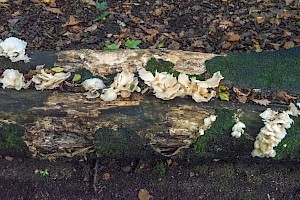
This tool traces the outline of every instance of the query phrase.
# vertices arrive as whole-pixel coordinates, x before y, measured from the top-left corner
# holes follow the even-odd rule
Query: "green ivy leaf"
[[[130,49],[138,49],[139,47],[138,46],[141,42],[141,40],[128,40],[125,42],[125,46]]]
[[[60,67],[55,67],[50,69],[52,70],[52,71],[56,73],[63,72],[64,70],[64,68]]]
[[[72,79],[72,82],[75,82],[80,80],[81,79],[81,75],[79,74],[75,74]]]
[[[111,44],[107,45],[105,48],[104,46],[104,50],[118,50],[120,46],[121,45],[114,44]]]
[[[98,0],[96,2],[96,10],[99,11],[104,11],[108,9],[108,5],[106,1],[105,3],[105,1],[100,3]]]

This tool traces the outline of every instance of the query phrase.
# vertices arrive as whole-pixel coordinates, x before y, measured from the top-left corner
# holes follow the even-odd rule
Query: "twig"
[[[94,173],[93,184],[94,192],[97,193],[98,191],[97,182],[98,184],[98,169],[99,161],[97,158],[94,169]]]

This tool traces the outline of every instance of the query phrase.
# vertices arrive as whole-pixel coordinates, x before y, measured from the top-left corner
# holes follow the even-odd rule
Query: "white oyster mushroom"
[[[300,111],[298,109],[295,104],[291,103],[289,105],[289,114],[293,115],[291,116],[296,116],[296,118],[299,114],[300,116]]]
[[[153,90],[156,97],[161,99],[166,100],[174,99],[179,93],[180,85],[177,80],[176,77],[173,77],[173,74],[169,74],[165,73],[166,72],[160,73],[156,72],[155,80],[152,84]]]
[[[41,69],[41,73],[37,74],[33,76],[32,80],[35,84],[35,87],[37,90],[52,89],[59,87],[59,84],[65,80],[70,77],[71,73],[70,72],[66,73],[62,72],[53,74],[44,72],[44,69]]]
[[[151,72],[149,71],[147,71],[143,68],[142,68],[138,70],[139,77],[143,80],[146,85],[151,86],[152,86],[152,82],[154,82],[155,78]]]
[[[140,92],[141,89],[138,86],[138,78],[136,77],[134,77],[134,73],[129,72],[128,70],[125,70],[120,73],[118,73],[114,80],[113,84],[110,86],[112,87],[118,91],[120,92],[117,94],[121,95],[122,98],[128,98],[131,94],[131,93],[135,91]]]
[[[218,87],[218,86],[220,82],[224,77],[221,75],[220,71],[218,71],[213,74],[212,78],[208,79],[204,81],[195,80],[195,81],[199,87],[204,88],[213,88]]]
[[[240,138],[243,133],[244,135],[244,128],[246,128],[246,126],[243,122],[239,121],[232,127],[232,132],[231,134],[233,137]]]
[[[291,127],[292,122],[293,124],[293,118],[292,120],[289,116],[290,111],[284,111],[280,113],[279,113],[268,108],[267,110],[260,114],[265,125],[260,131],[256,138],[256,140],[254,143],[254,149],[251,153],[253,157],[257,156],[258,157],[275,157],[276,153],[274,149],[281,141],[286,135],[287,134],[286,129]]]
[[[0,42],[0,56],[4,56],[9,58],[12,62],[16,62],[22,60],[26,63],[29,62],[30,58],[26,55],[25,56],[25,51],[27,43],[27,42],[24,41],[14,37],[8,37],[10,38],[6,38],[4,41]]]
[[[104,101],[112,101],[116,99],[117,99],[118,91],[116,91],[116,90],[112,88],[107,88],[109,89],[104,89],[104,93],[100,95],[100,98]]]
[[[0,78],[0,83],[3,83],[2,88],[12,88],[18,90],[22,89],[23,88],[27,88],[30,83],[30,81],[27,85],[24,81],[25,81],[23,74],[18,71],[18,70],[11,69],[7,69],[2,73],[3,78]]]
[[[87,79],[81,84],[87,92],[83,94],[88,98],[96,98],[100,96],[100,93],[97,91],[106,87],[102,80],[98,78],[90,78],[92,79]]]

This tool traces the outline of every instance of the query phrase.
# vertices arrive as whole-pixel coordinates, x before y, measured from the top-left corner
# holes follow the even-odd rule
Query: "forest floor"
[[[243,0],[239,1],[221,0],[217,1],[175,0],[121,1],[113,0],[109,1],[73,0],[58,1],[52,0],[0,0],[0,40],[12,36],[25,40],[29,51],[57,50],[90,48],[94,49],[141,48],[160,48],[219,53],[254,51],[258,52],[292,48],[300,45],[300,6],[297,1],[263,0]],[[0,193],[1,199],[152,199],[300,199],[300,162],[282,162],[266,159],[254,159],[250,162],[241,160],[229,161],[215,159],[207,161],[202,160],[196,161],[167,159],[155,156],[141,160],[133,158],[125,158],[121,160],[98,158],[83,160],[65,160],[49,161],[11,155],[0,155]]]

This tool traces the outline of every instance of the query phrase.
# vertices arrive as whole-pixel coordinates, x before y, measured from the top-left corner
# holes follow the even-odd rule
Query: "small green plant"
[[[116,21],[119,26],[126,27],[126,24],[123,22],[119,20]]]
[[[159,162],[161,163],[156,164],[153,169],[153,172],[158,175],[161,176],[165,175],[166,173],[166,167],[164,163],[163,162]]]
[[[105,46],[107,47],[104,47],[104,50],[118,50],[120,47],[121,46],[113,43],[111,44]]]
[[[37,169],[33,172],[36,174],[39,174],[44,177],[46,178],[50,176],[48,169],[42,170]]]
[[[110,14],[107,12],[108,6],[107,2],[103,1],[105,2],[100,2],[97,0],[96,3],[96,12],[100,14],[94,21],[98,21],[105,20],[105,18]]]
[[[141,42],[141,40],[127,40],[125,43],[125,47],[129,49],[138,49],[139,47],[138,46]]]

